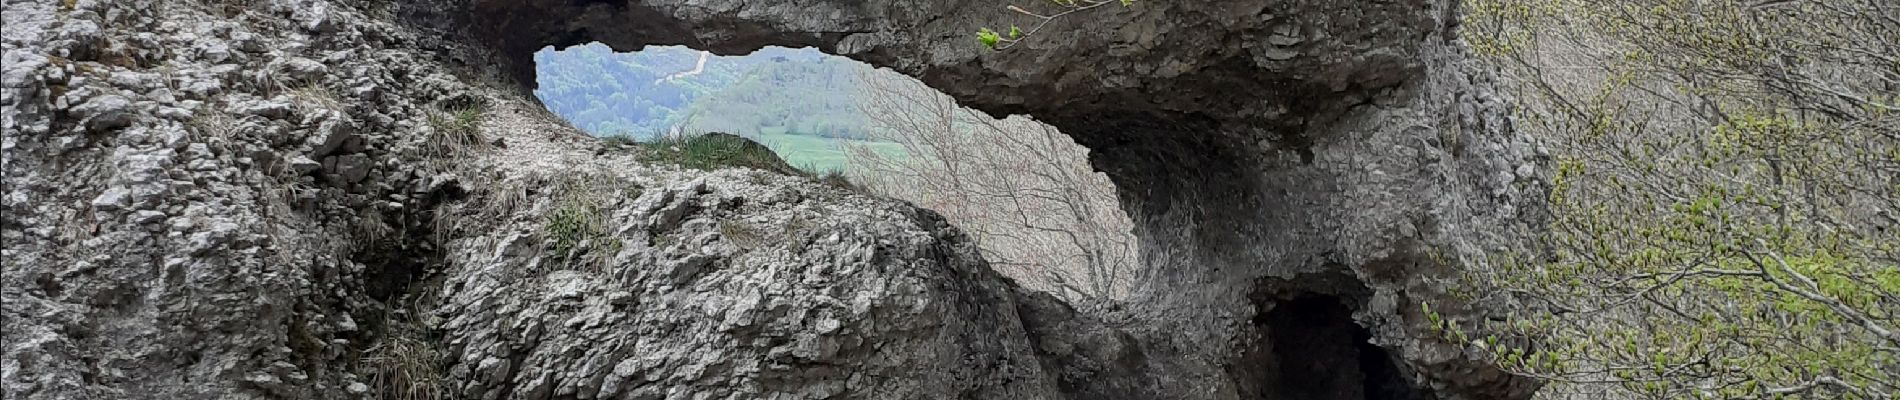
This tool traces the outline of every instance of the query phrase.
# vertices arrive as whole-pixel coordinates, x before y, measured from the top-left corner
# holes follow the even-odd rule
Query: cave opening
[[[877,88],[870,84],[909,78],[847,58],[829,55],[812,48],[764,47],[746,54],[724,56],[684,46],[648,46],[636,51],[617,51],[599,42],[562,48],[546,47],[534,54],[536,85],[533,95],[551,112],[592,136],[645,142],[713,133],[733,134],[762,144],[792,166],[810,173],[845,172],[849,167],[853,148],[900,160],[910,156],[904,147],[879,130],[879,120],[870,113],[885,104],[871,104],[865,97]]]
[[[545,47],[534,53],[535,96],[547,110],[588,134],[628,145],[633,152],[653,151],[704,135],[728,134],[748,139],[770,150],[791,172],[847,180],[851,186],[873,195],[904,200],[937,212],[974,238],[994,268],[1030,288],[1051,293],[1074,303],[1105,307],[1131,292],[1140,263],[1132,223],[1120,204],[1115,185],[1089,163],[1089,150],[1051,125],[1023,116],[998,117],[967,107],[945,93],[910,76],[816,49],[765,46],[745,54],[723,55],[691,47],[650,45],[628,52],[595,42],[571,47]]]
[[[1251,392],[1247,398],[1321,400],[1419,400],[1432,398],[1427,390],[1415,386],[1393,356],[1384,349],[1371,343],[1369,332],[1352,319],[1352,310],[1341,296],[1308,292],[1280,298],[1262,306],[1271,308],[1256,316],[1252,323],[1263,333],[1250,358],[1252,371],[1245,371],[1245,376],[1256,378],[1256,384],[1242,389]]]

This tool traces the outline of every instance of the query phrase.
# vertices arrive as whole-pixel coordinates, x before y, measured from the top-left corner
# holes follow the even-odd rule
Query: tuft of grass
[[[549,249],[559,258],[572,259],[587,252],[594,241],[605,235],[604,216],[598,208],[585,202],[570,200],[565,202],[545,217],[544,228],[552,242]]]
[[[359,210],[358,219],[355,224],[350,225],[353,247],[359,251],[372,251],[376,249],[389,249],[400,248],[407,239],[406,235],[397,235],[396,229],[387,222],[381,212],[370,209]]]
[[[801,175],[812,179],[826,185],[861,194],[872,195],[873,193],[866,187],[853,182],[842,169],[832,168],[819,168],[812,165],[808,165],[800,171],[805,171]]]
[[[717,226],[722,238],[748,250],[759,248],[767,244],[766,239],[767,235],[762,228],[744,222],[731,220],[721,220]]]
[[[864,187],[853,182],[849,179],[847,175],[840,170],[830,170],[820,173],[814,173],[812,177],[821,183],[854,192],[868,194],[868,190]]]
[[[346,109],[343,101],[335,92],[322,85],[315,83],[309,83],[290,90],[293,97],[303,100],[297,104],[303,106],[308,110],[328,110],[342,112]]]
[[[802,214],[793,214],[781,227],[780,237],[782,241],[791,241],[796,240],[799,236],[811,231],[817,227],[816,221]]]
[[[619,148],[631,148],[640,146],[640,145],[633,136],[622,134],[602,137],[601,140],[610,147]]]
[[[641,145],[647,149],[644,161],[674,164],[693,169],[710,170],[741,167],[758,169],[791,175],[800,174],[798,170],[787,163],[768,147],[740,136],[722,133],[709,133],[700,135],[661,138]]]
[[[389,310],[384,313],[379,340],[364,352],[364,356],[358,359],[359,371],[367,372],[372,392],[368,398],[388,400],[433,400],[450,398],[448,381],[445,375],[447,355],[436,340],[432,339],[426,325],[422,320],[419,303],[412,301],[403,305],[401,310]]]
[[[428,112],[427,121],[432,129],[429,137],[428,152],[431,157],[442,159],[457,157],[484,143],[480,126],[485,110],[479,106],[469,106]]]
[[[588,266],[590,270],[598,272],[624,247],[624,242],[610,232],[605,211],[597,187],[606,184],[583,178],[573,178],[562,184],[560,200],[556,208],[544,216],[543,224],[544,232],[550,244],[547,250],[556,258],[571,266]]]

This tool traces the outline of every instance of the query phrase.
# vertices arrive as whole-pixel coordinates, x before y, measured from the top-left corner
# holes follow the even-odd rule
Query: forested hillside
[[[728,132],[745,135],[768,134],[785,134],[842,138],[864,138],[867,119],[857,106],[855,98],[860,90],[859,76],[870,70],[869,66],[840,57],[825,57],[809,62],[778,62],[760,65],[730,86],[700,99],[687,109],[685,120],[687,131]]]
[[[828,57],[814,50],[770,47],[746,56],[708,56],[700,66],[701,52],[681,47],[651,47],[637,52],[619,53],[597,43],[560,50],[546,49],[536,55],[538,88],[535,93],[551,110],[569,120],[573,125],[596,135],[629,135],[645,139],[678,127],[689,132],[726,132],[750,136],[778,134],[809,135],[843,138],[863,136],[864,118],[850,101],[857,89],[855,75],[870,70],[869,66],[838,57]]]

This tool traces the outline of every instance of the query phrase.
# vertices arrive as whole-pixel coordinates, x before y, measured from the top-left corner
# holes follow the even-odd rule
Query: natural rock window
[[[869,192],[906,200],[941,213],[975,239],[995,268],[1032,286],[1080,303],[1098,307],[1125,296],[1138,279],[1137,252],[1129,221],[1117,201],[1113,184],[1088,164],[1087,151],[1054,128],[1020,116],[1000,119],[960,106],[953,99],[909,77],[813,49],[769,46],[748,54],[724,56],[680,46],[649,46],[634,52],[618,52],[597,42],[563,49],[545,48],[535,54],[537,98],[551,111],[590,134],[616,141],[645,143],[637,147],[669,146],[684,137],[726,133],[758,142],[804,174],[827,175]]]
[[[650,141],[661,137],[719,132],[738,135],[765,144],[794,166],[819,173],[846,168],[846,146],[857,145],[885,151],[893,146],[870,138],[870,122],[860,110],[860,76],[876,71],[866,64],[808,49],[768,47],[747,55],[721,56],[680,46],[652,46],[637,52],[620,53],[597,43],[557,50],[549,48],[536,53],[537,76],[535,94],[549,109],[594,136]]]
[[[173,398],[653,399],[686,398],[1250,399],[1306,395],[1339,398],[1523,399],[1539,385],[1434,330],[1431,320],[1481,321],[1507,304],[1450,288],[1463,272],[1483,267],[1487,250],[1515,246],[1537,223],[1540,199],[1534,145],[1514,131],[1487,72],[1474,68],[1457,36],[1458,2],[1452,0],[1148,2],[1050,22],[1036,36],[998,52],[972,41],[973,28],[1036,23],[992,1],[466,0],[370,1],[329,0],[177,0],[7,2],[0,94],[0,237],[6,244],[4,390],[8,398]],[[902,75],[883,94],[933,112],[920,122],[1018,133],[973,143],[1021,140],[1044,154],[977,158],[949,173],[908,180],[803,171],[740,135],[713,135],[665,145],[676,152],[639,153],[643,144],[581,137],[544,110],[533,91],[594,86],[537,77],[535,53],[592,43],[599,54],[662,49],[692,60],[630,84],[691,80],[718,68],[713,56],[831,54]],[[1037,275],[1001,247],[1039,242],[971,223],[997,195],[893,201],[939,184],[1049,161],[1078,185],[1049,208],[1030,200],[1006,217],[1059,215],[1102,235],[1049,235],[1073,242],[1114,244],[1067,258],[1108,266],[1104,280]],[[740,123],[712,110],[675,121],[586,117],[619,104],[671,105],[661,96],[608,93],[600,105],[545,101],[584,129],[652,135],[674,130],[848,133],[833,122]],[[1284,367],[1303,363],[1338,375],[1314,376]]]

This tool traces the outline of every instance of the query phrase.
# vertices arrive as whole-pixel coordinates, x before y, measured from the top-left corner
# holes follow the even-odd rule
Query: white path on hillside
[[[658,80],[654,82],[656,84],[702,73],[710,55],[709,51],[700,51],[698,59],[695,66],[692,70],[674,74]]]

